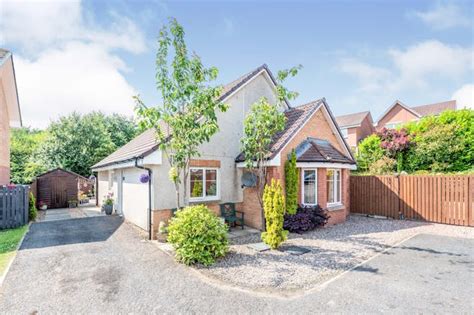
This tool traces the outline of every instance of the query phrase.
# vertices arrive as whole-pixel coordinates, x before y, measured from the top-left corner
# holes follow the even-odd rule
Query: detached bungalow
[[[271,146],[271,153],[267,161],[269,177],[280,179],[284,187],[284,164],[291,150],[295,149],[297,153],[297,165],[300,171],[299,200],[301,204],[313,205],[317,204],[331,211],[330,224],[343,222],[349,210],[349,170],[357,168],[349,147],[343,138],[325,99],[321,99],[293,108],[287,101],[279,110],[285,113],[287,119],[285,129],[276,136]],[[205,204],[218,214],[220,203],[235,202],[237,209],[245,213],[245,224],[257,228],[262,228],[261,210],[254,187],[243,187],[242,176],[246,171],[240,148],[240,140],[243,135],[243,121],[252,104],[264,96],[271,102],[276,103],[276,81],[266,65],[262,66],[226,85],[220,99],[229,105],[229,109],[224,113],[218,113],[219,132],[200,148],[201,156],[191,161],[188,185],[188,198],[191,204]],[[171,209],[176,207],[174,187],[168,179],[169,164],[159,149],[154,130],[148,130],[95,165],[93,169],[97,174],[99,204],[107,193],[113,192],[115,197],[115,207],[125,218],[143,229],[156,233],[160,221],[166,221],[172,216]],[[148,174],[148,168],[151,172],[151,182],[142,184],[143,174]]]

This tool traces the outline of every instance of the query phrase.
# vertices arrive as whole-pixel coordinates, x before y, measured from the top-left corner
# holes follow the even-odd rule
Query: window
[[[214,168],[190,168],[190,201],[209,200],[214,200],[218,199],[218,169]]]
[[[316,205],[317,203],[317,177],[316,170],[314,169],[303,169],[302,174],[302,196],[303,204],[308,205]]]
[[[388,123],[384,126],[388,129],[396,129],[402,125],[402,123],[400,122],[390,122],[392,123]]]
[[[347,139],[348,137],[348,129],[346,128],[342,128],[344,129],[340,129],[342,135],[344,139]]]
[[[342,204],[341,203],[341,170],[339,169],[328,169],[327,172],[327,191],[328,205]]]

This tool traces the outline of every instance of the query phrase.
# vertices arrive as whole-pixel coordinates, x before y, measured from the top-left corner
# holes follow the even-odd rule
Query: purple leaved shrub
[[[321,227],[325,225],[330,217],[327,212],[318,205],[314,206],[305,206],[299,205],[295,214],[285,214],[284,219],[284,224],[283,228],[293,233],[301,233],[312,230],[318,227]]]

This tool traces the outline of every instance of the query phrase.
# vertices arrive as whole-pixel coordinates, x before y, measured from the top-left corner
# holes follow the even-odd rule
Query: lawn
[[[21,227],[13,229],[9,229],[0,231],[0,277],[2,276],[9,262],[15,254],[18,244],[22,238],[24,234],[28,231],[28,226],[26,225]]]

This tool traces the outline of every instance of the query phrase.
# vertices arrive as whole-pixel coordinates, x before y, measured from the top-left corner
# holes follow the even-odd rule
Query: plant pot
[[[102,209],[105,211],[106,215],[111,215],[113,211],[113,205],[104,205],[103,204]]]
[[[47,205],[44,205],[40,207],[40,210],[47,210]]]

